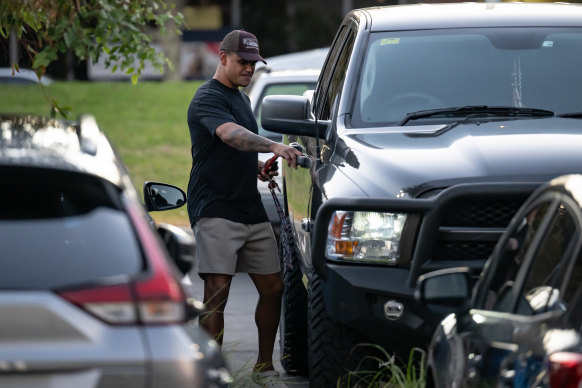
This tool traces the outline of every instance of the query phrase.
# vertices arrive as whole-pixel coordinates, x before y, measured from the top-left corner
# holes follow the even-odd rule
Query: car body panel
[[[495,181],[515,181],[535,179],[542,183],[556,176],[556,171],[571,173],[581,171],[582,165],[578,152],[582,138],[578,120],[559,118],[499,121],[476,124],[462,124],[436,136],[424,135],[422,126],[408,127],[364,129],[356,129],[344,132],[345,151],[337,146],[329,161],[337,170],[353,180],[355,185],[366,188],[366,197],[387,197],[399,195],[401,190],[408,196],[415,197],[425,191],[443,186],[444,182],[480,180]],[[319,183],[327,189],[328,181],[319,175]],[[390,180],[386,179],[385,169],[390,170]]]
[[[122,386],[115,380],[122,379],[129,386],[144,386],[149,373],[145,362],[149,356],[143,340],[141,330],[131,327],[112,328],[61,299],[52,293],[41,291],[17,291],[11,292],[1,291],[0,296],[0,313],[4,317],[0,323],[0,358],[7,365],[2,372],[33,374],[51,372],[42,381],[52,380],[55,373],[60,374],[64,386],[72,386],[72,382],[78,383],[81,378],[77,372],[92,372],[91,387],[103,386],[107,380],[115,386]],[[4,375],[0,372],[0,382]]]

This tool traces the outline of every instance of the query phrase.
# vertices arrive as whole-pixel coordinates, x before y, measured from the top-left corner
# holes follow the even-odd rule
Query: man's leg
[[[282,281],[280,273],[265,275],[249,274],[259,293],[259,297],[255,313],[255,320],[258,330],[259,353],[257,361],[254,369],[265,371],[274,369],[272,361],[274,344],[279,323],[281,308],[281,299],[284,285]]]
[[[204,301],[207,312],[202,314],[199,319],[200,326],[204,329],[221,345],[223,341],[224,323],[224,311],[227,301],[232,278],[232,275],[216,274],[204,274]]]

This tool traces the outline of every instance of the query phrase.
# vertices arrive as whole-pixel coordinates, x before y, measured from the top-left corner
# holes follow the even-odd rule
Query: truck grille
[[[434,259],[439,260],[454,260],[454,261],[471,259],[474,260],[485,260],[492,252],[496,242],[462,241],[455,242],[439,241],[434,252]]]
[[[454,203],[454,205],[448,206],[440,226],[453,227],[470,227],[493,228],[506,228],[511,219],[522,203],[522,201],[514,200],[498,200],[482,199],[475,201],[465,199]]]
[[[438,233],[432,252],[432,261],[459,261],[486,260],[493,250],[497,241],[517,211],[530,193],[517,193],[484,196],[480,194],[451,198],[443,207],[438,220]]]

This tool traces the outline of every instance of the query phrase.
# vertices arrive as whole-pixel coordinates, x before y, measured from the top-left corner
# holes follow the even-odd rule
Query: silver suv
[[[0,115],[0,175],[3,181],[0,196],[0,244],[2,248],[0,269],[0,387],[211,387],[226,386],[231,378],[217,344],[191,322],[204,306],[188,297],[179,280],[178,272],[149,222],[126,170],[116,153],[91,116],[82,116],[79,121],[66,121],[34,116]],[[182,206],[186,198],[182,191],[170,185],[151,183],[145,186],[146,201],[154,211]]]

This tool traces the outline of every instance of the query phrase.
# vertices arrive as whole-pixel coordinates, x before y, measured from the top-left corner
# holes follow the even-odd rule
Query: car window
[[[338,95],[341,91],[355,39],[355,34],[347,25],[342,25],[336,36],[329,55],[323,68],[317,90],[315,92],[314,100],[322,105],[314,107],[318,119],[328,120],[334,103]]]
[[[475,105],[540,108],[559,113],[577,112],[582,111],[582,103],[578,97],[582,87],[582,29],[578,28],[486,28],[416,31],[384,32],[371,34],[358,87],[351,124],[356,127],[366,127],[398,124],[408,113],[424,110],[448,108]]]
[[[333,72],[330,79],[322,106],[318,107],[319,111],[319,119],[325,120],[329,120],[330,118],[333,107],[336,102],[342,90],[346,76],[349,61],[352,53],[355,40],[355,33],[349,29],[346,40],[340,53]]]
[[[576,234],[577,229],[574,220],[568,211],[568,207],[562,204],[558,208],[553,217],[551,224],[529,267],[519,299],[527,301],[532,314],[537,314],[561,307],[562,297],[560,291],[566,268],[570,262],[571,257],[566,255]]]
[[[316,81],[312,82],[301,82],[289,83],[271,84],[266,87],[265,88],[262,95],[260,96],[259,103],[256,109],[255,114],[259,128],[259,135],[263,136],[275,141],[279,142],[283,139],[281,134],[266,130],[261,125],[262,102],[264,97],[272,95],[302,95],[305,91],[315,89]]]
[[[315,91],[314,101],[318,101],[322,98],[324,94],[327,89],[334,67],[336,61],[338,56],[341,51],[346,36],[349,31],[348,26],[342,25],[337,32],[329,52],[328,57],[325,62],[321,72],[317,88]]]
[[[3,189],[0,193],[0,239],[2,243],[2,259],[0,263],[0,289],[51,289],[98,281],[113,276],[130,276],[143,270],[143,258],[129,219],[119,205],[118,190],[97,178],[81,174],[52,172],[48,170],[35,174],[31,170],[15,169],[11,172],[3,172]]]
[[[507,312],[511,312],[513,307],[512,302],[515,290],[514,287],[518,272],[525,258],[537,232],[548,210],[551,203],[547,201],[536,205],[531,209],[525,215],[507,239],[500,251],[502,255],[498,260],[494,275],[489,285],[484,308],[490,310]]]

